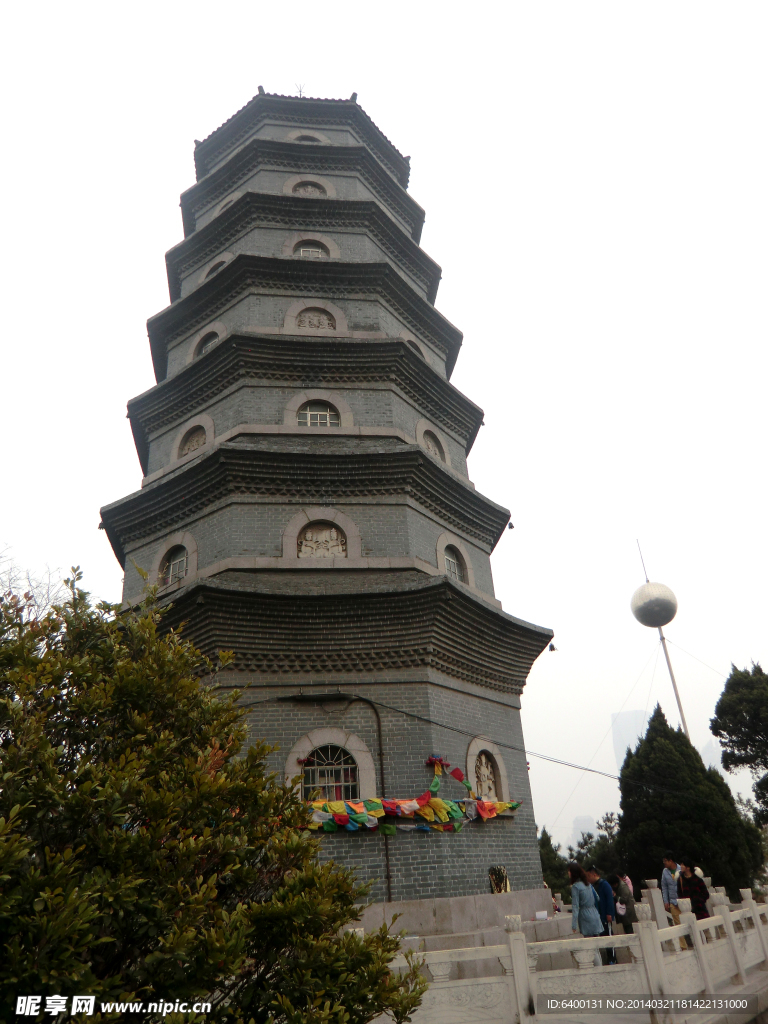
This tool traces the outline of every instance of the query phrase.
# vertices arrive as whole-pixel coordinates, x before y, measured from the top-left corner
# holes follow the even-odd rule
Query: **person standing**
[[[587,879],[597,893],[599,904],[598,909],[603,927],[602,934],[606,936],[613,934],[613,925],[616,913],[613,892],[609,883],[601,877],[599,869],[594,864],[587,867],[585,873]],[[601,958],[604,965],[615,962],[615,954],[612,948],[600,949]]]
[[[683,857],[680,861],[680,874],[677,881],[678,899],[684,898],[691,900],[691,908],[697,919],[704,919],[710,916],[706,904],[709,897],[709,892],[702,878],[696,872],[696,866],[691,858]]]
[[[598,908],[598,897],[588,880],[582,867],[575,862],[568,865],[568,871],[571,883],[572,919],[572,930],[586,937],[598,936],[602,934],[602,924]]]
[[[680,869],[673,852],[667,851],[662,858],[664,866],[661,879],[662,898],[664,903],[665,910],[670,913],[675,926],[680,924],[680,913],[677,903],[678,896],[677,877]]]
[[[624,927],[626,933],[633,933],[633,924],[637,921],[637,917],[635,909],[635,900],[633,894],[621,877],[617,873],[608,877],[608,882],[612,888],[615,899],[623,904],[625,909],[622,920]]]

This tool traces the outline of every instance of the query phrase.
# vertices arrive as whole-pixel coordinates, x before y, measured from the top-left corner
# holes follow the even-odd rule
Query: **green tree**
[[[620,856],[618,848],[619,820],[615,812],[607,812],[597,824],[597,836],[590,832],[583,832],[576,848],[569,846],[568,851],[570,860],[575,861],[583,866],[594,865],[599,869],[604,876],[617,871],[620,866]]]
[[[213,1019],[294,1024],[363,1024],[383,1012],[402,1022],[419,1003],[424,987],[415,965],[400,975],[389,970],[400,941],[385,928],[363,937],[342,929],[356,920],[365,894],[350,872],[332,864],[318,865],[318,841],[305,829],[309,813],[293,791],[265,772],[266,746],[244,748],[245,730],[236,697],[216,695],[214,667],[177,634],[162,634],[159,612],[150,603],[135,614],[120,615],[108,604],[92,607],[75,571],[66,603],[41,618],[30,601],[10,596],[0,604],[0,1019],[14,1020],[16,994],[94,994],[98,1001],[207,1000],[213,1004]]]
[[[553,844],[552,837],[545,827],[543,827],[538,839],[543,878],[549,887],[552,893],[561,893],[565,902],[570,901],[570,895],[571,887],[567,869],[568,863],[567,859],[560,854],[561,844]]]
[[[753,664],[751,669],[738,670],[734,665],[715,709],[715,715],[710,723],[711,731],[719,739],[723,749],[722,762],[727,771],[732,771],[747,766],[756,780],[753,787],[757,805],[757,820],[762,824],[768,823],[768,677],[759,664]]]
[[[678,856],[687,855],[693,858],[716,885],[724,885],[732,897],[737,897],[739,888],[751,886],[761,869],[763,856],[760,830],[741,815],[728,785],[717,770],[705,767],[701,757],[681,730],[670,728],[658,704],[635,751],[628,751],[620,776],[621,813],[618,851],[633,880],[659,877],[663,853],[670,848]]]

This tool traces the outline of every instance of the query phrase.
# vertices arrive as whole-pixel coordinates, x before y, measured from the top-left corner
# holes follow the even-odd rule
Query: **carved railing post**
[[[579,970],[587,970],[595,968],[595,949],[580,949],[571,949],[571,954],[576,963]]]
[[[636,902],[635,907],[637,921],[634,925],[634,930],[639,940],[639,950],[636,946],[632,951],[635,961],[644,967],[643,972],[648,994],[655,995],[666,994],[667,988],[660,944],[658,938],[658,928],[656,923],[652,918],[651,905]]]
[[[447,982],[450,976],[452,965],[452,961],[443,961],[435,963],[429,962],[428,967],[433,979],[433,983],[438,984]]]
[[[689,926],[691,938],[696,954],[697,961],[704,985],[705,992],[710,993],[714,991],[708,963],[705,955],[706,951],[701,933],[698,928],[696,917],[691,911],[691,899],[678,899],[678,905],[681,923]]]
[[[536,1014],[535,1001],[535,974],[532,978],[529,972],[529,959],[526,939],[522,929],[522,921],[520,915],[505,915],[505,926],[510,952],[511,974],[507,974],[511,1004],[517,1023],[521,1024]]]
[[[739,890],[743,904],[749,907],[754,924],[760,939],[765,964],[768,968],[768,939],[761,920],[759,907],[753,897],[751,888]]]
[[[715,915],[719,915],[728,939],[741,984],[746,984],[746,975],[743,960],[738,945],[727,897],[721,893],[715,892],[711,898]]]

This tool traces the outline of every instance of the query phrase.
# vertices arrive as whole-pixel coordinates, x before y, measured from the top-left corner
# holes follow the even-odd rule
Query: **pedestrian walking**
[[[602,935],[602,924],[598,908],[599,902],[597,894],[590,884],[582,867],[575,862],[567,866],[571,883],[572,919],[572,930],[580,932],[582,936],[590,937]]]
[[[617,911],[620,902],[624,908],[624,912],[621,918],[626,933],[633,933],[633,924],[637,921],[637,917],[635,909],[635,901],[633,893],[623,880],[623,878],[617,874],[613,874],[606,879],[611,886],[616,901]]]
[[[602,933],[605,937],[613,934],[613,926],[616,914],[613,892],[609,883],[604,879],[596,865],[592,864],[586,868],[585,873],[587,879],[597,893],[599,904],[598,909],[603,927]],[[615,962],[615,951],[611,946],[600,950],[601,958],[604,965]]]
[[[688,857],[681,857],[680,862],[680,872],[677,883],[678,899],[683,898],[691,900],[691,908],[697,919],[704,919],[710,916],[706,904],[709,897],[709,892],[693,860]]]
[[[676,857],[672,852],[668,851],[663,856],[664,867],[661,878],[662,897],[666,911],[670,913],[675,926],[680,924],[680,912],[677,904],[678,894],[677,878],[680,870]]]

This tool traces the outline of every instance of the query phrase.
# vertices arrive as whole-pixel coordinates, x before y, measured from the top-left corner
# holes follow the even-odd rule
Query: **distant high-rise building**
[[[582,837],[582,833],[590,832],[596,836],[597,827],[595,818],[586,815],[575,817],[573,821],[573,829],[570,843],[575,849]]]
[[[620,773],[628,748],[634,749],[639,739],[644,735],[646,724],[646,712],[639,710],[632,710],[611,714],[613,743],[617,768]]]

